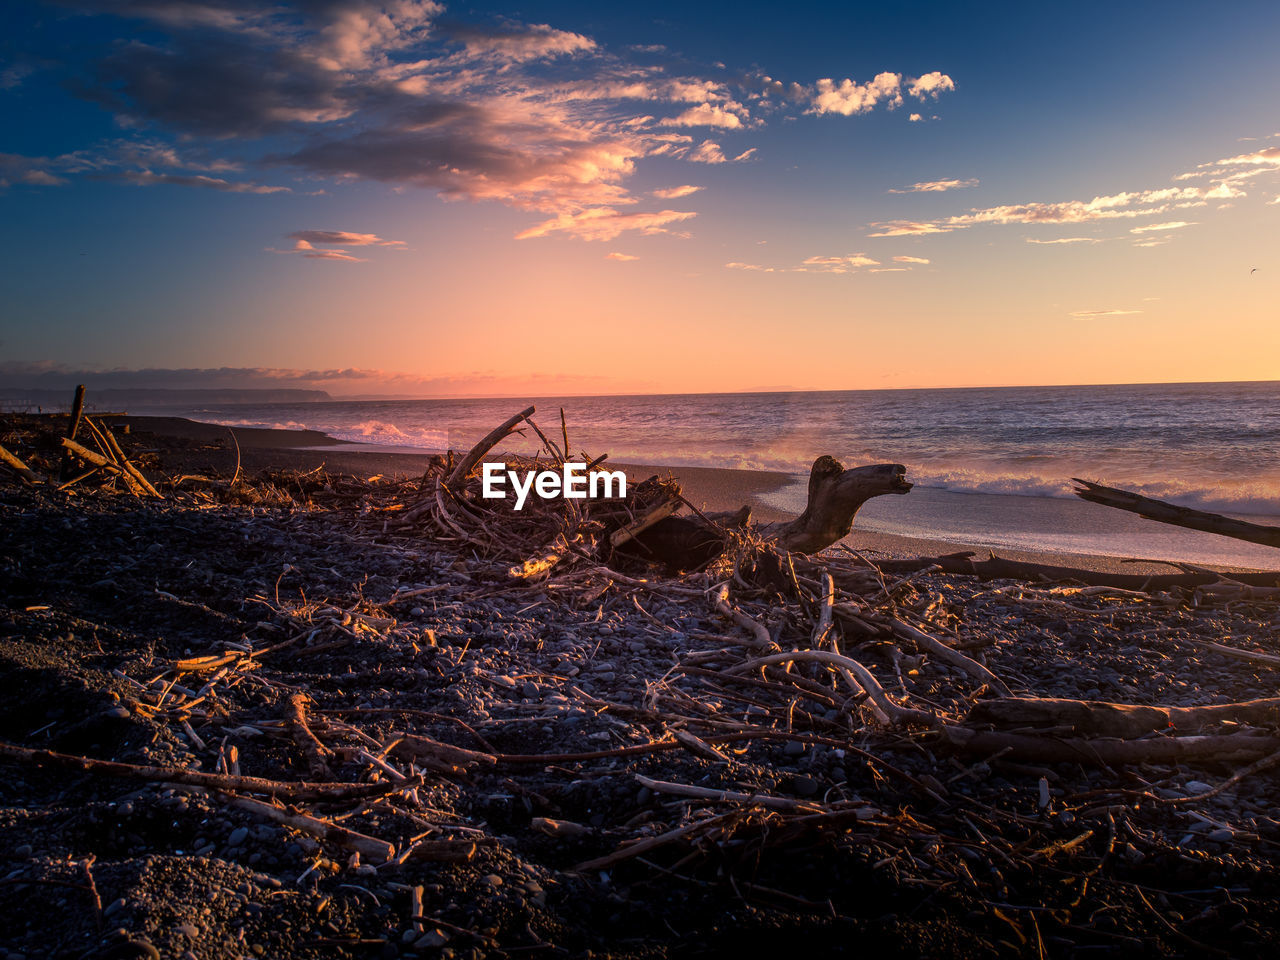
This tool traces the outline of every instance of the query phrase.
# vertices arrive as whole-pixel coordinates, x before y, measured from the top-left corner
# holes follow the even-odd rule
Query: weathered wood
[[[76,386],[66,439],[74,441],[77,435],[82,416],[85,390],[84,384]],[[65,450],[60,463],[59,479],[63,482],[67,481],[71,474],[71,461]]]
[[[858,467],[846,470],[838,460],[824,454],[813,463],[809,480],[807,505],[803,513],[792,521],[763,525],[758,529],[764,538],[775,542],[784,549],[801,553],[814,553],[838,541],[849,534],[855,514],[862,504],[873,497],[888,494],[906,494],[913,487],[905,478],[905,467],[900,464],[881,464]]]
[[[416,785],[412,782],[393,784],[302,782],[278,781],[246,776],[229,776],[206,773],[183,768],[133,764],[59,753],[45,750],[36,750],[0,742],[0,758],[42,765],[55,766],[110,776],[140,779],[145,781],[177,783],[239,793],[256,793],[293,799],[352,799],[379,796],[399,787]]]
[[[1280,723],[1280,697],[1224,704],[1189,707],[1132,705],[1108,702],[1053,698],[1004,698],[981,701],[971,709],[966,719],[968,724],[989,724],[998,728],[1069,727],[1077,734],[1108,737],[1131,738],[1172,727],[1185,732],[1226,721],[1262,726]]]
[[[291,813],[266,803],[247,797],[228,797],[230,804],[258,816],[293,828],[317,838],[327,840],[345,848],[357,852],[364,858],[378,864],[387,862],[396,854],[392,843],[354,831],[335,823],[302,813]]]
[[[144,491],[134,478],[122,467],[111,460],[96,453],[70,439],[63,439],[61,442],[64,448],[76,457],[97,467],[108,470],[123,480],[130,491],[136,496],[141,496]]]
[[[29,484],[39,483],[40,477],[33,471],[19,458],[0,444],[0,460],[16,472],[23,481]]]
[[[972,575],[984,580],[1007,579],[1031,581],[1073,581],[1090,585],[1149,592],[1166,590],[1176,587],[1198,587],[1218,583],[1224,578],[1252,586],[1273,587],[1280,584],[1280,572],[1218,574],[1213,572],[1173,574],[1119,574],[1007,559],[993,554],[987,560],[975,560],[971,551],[942,556],[880,561],[875,565],[884,572],[903,573],[934,565],[951,574]]]
[[[906,494],[912,486],[905,478],[905,467],[899,464],[869,465],[846,470],[840,462],[829,456],[822,456],[816,460],[811,470],[806,510],[794,520],[761,525],[756,530],[764,540],[775,543],[782,549],[799,553],[814,553],[849,535],[855,513],[867,499],[885,494]],[[693,517],[672,516],[662,519],[634,538],[643,550],[633,555],[663,563],[672,569],[694,569],[719,556],[727,545],[726,530],[745,525],[750,515],[746,507],[735,513]]]
[[[1280,527],[1256,524],[1212,513],[1179,506],[1124,490],[1106,486],[1077,478],[1072,479],[1082,487],[1073,491],[1081,499],[1134,513],[1147,519],[1273,547],[1280,547]]]
[[[518,423],[525,420],[535,412],[535,407],[531,406],[513,416],[492,431],[474,446],[471,450],[457,465],[445,482],[452,487],[466,479],[472,470],[494,446],[512,433]]]
[[[957,725],[948,725],[939,730],[945,741],[957,749],[988,756],[1000,754],[1003,760],[1096,765],[1151,763],[1178,763],[1192,761],[1231,762],[1258,758],[1280,750],[1280,738],[1239,733],[1221,736],[1161,737],[1137,740],[1107,739],[1061,739],[1052,736],[980,731]]]

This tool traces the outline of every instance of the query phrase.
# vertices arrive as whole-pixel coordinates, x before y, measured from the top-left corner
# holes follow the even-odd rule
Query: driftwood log
[[[761,538],[791,552],[806,554],[815,553],[849,535],[857,510],[870,498],[887,494],[907,494],[913,485],[905,480],[905,467],[900,464],[878,464],[847,469],[832,456],[818,457],[811,468],[806,509],[793,520],[760,525],[755,530]],[[631,538],[639,547],[632,553],[674,568],[689,569],[705,563],[719,555],[726,545],[726,530],[745,527],[751,513],[746,507],[734,513],[700,514],[694,517],[674,516],[663,518]]]
[[[1280,527],[1262,525],[1176,505],[1123,490],[1079,479],[1072,478],[1081,487],[1073,491],[1081,499],[1134,513],[1148,519],[1272,547],[1280,547]]]

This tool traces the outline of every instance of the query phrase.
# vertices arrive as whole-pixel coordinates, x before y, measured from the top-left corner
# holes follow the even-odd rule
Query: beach
[[[31,478],[0,470],[0,670],[7,679],[0,719],[0,854],[8,869],[0,894],[8,956],[221,957],[752,956],[789,950],[967,958],[1024,955],[1039,942],[1048,956],[1204,954],[1213,943],[1242,958],[1280,950],[1280,821],[1275,816],[1277,594],[1230,581],[1149,591],[947,573],[920,561],[964,546],[853,532],[851,547],[771,565],[767,546],[730,540],[718,565],[676,573],[607,548],[609,530],[548,500],[524,516],[475,498],[480,482],[442,484],[442,464],[428,455],[355,450],[320,433],[270,431],[131,416],[100,420],[159,496],[146,496],[111,470],[57,492],[61,417],[6,422],[3,444],[30,467]],[[731,509],[785,491],[792,473],[628,466],[631,481],[671,472],[698,508]],[[1028,556],[1094,564],[1083,572],[1135,572],[1116,558]]]
[[[885,557],[936,556],[965,550],[985,554],[994,551],[1008,559],[1126,573],[1166,573],[1175,568],[1165,562],[1139,562],[1151,554],[1106,552],[1107,538],[1121,546],[1182,549],[1171,553],[1219,569],[1275,569],[1279,563],[1267,551],[1204,534],[1170,528],[1089,504],[1038,498],[955,493],[919,488],[906,498],[886,498],[866,504],[844,545]],[[133,428],[202,446],[173,452],[184,469],[196,472],[233,470],[238,443],[244,470],[323,468],[353,475],[420,476],[431,455],[401,448],[336,439],[318,431],[218,425],[177,417],[130,416],[121,419]],[[656,474],[676,476],[687,498],[706,511],[733,511],[747,504],[759,523],[792,517],[803,509],[805,477],[789,472],[677,465],[618,463],[610,461],[611,468],[624,470],[632,483]],[[1082,513],[1089,521],[1075,537],[1086,545],[1084,549],[1041,550],[1009,544],[993,545],[979,524],[994,513],[1004,516],[1019,511],[1028,518],[1023,525],[1069,529]],[[912,536],[875,528],[893,524],[906,528],[944,526],[949,519],[960,532],[952,538]],[[975,502],[985,507],[970,519]],[[1230,562],[1242,555],[1255,563]],[[1209,557],[1193,551],[1202,544]],[[983,502],[1000,501],[995,509]]]

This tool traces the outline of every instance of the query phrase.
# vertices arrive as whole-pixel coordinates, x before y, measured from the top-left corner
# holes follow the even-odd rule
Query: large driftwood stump
[[[782,549],[799,553],[814,553],[840,540],[850,532],[855,514],[862,504],[873,497],[885,494],[906,494],[912,486],[905,478],[905,467],[900,464],[881,464],[845,469],[839,461],[824,455],[815,460],[809,479],[807,504],[804,512],[793,520],[762,525],[757,529],[764,539],[775,543]],[[650,526],[617,553],[664,564],[672,569],[693,569],[715,559],[725,548],[725,530],[744,526],[749,518],[749,507],[735,513],[667,517]]]
[[[885,494],[905,494],[913,487],[905,478],[905,466],[898,464],[878,464],[847,469],[832,457],[823,455],[812,466],[808,487],[808,499],[805,511],[794,520],[761,526],[760,531],[765,538],[773,541],[786,550],[807,554],[816,552],[838,541],[849,534],[855,514],[862,504],[873,497]]]

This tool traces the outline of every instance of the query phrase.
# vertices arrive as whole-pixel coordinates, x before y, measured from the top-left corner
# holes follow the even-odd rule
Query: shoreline
[[[175,416],[128,415],[119,419],[132,430],[177,439],[187,445],[181,451],[165,450],[167,463],[180,453],[181,469],[186,472],[233,472],[236,462],[236,444],[242,471],[325,469],[355,475],[421,475],[433,454],[409,452],[402,448],[383,451],[373,445],[338,439],[316,430],[224,426]],[[974,540],[924,537],[860,528],[856,517],[853,529],[841,544],[870,555],[895,559],[919,556],[937,556],[969,550],[983,557],[993,552],[1006,559],[1065,566],[1106,573],[1157,574],[1177,571],[1177,565],[1169,561],[1136,559],[1118,555],[986,545]],[[732,511],[749,504],[755,521],[768,522],[791,519],[795,514],[773,506],[765,499],[795,485],[796,474],[782,472],[615,462],[609,465],[625,470],[631,478],[643,479],[654,474],[676,476],[689,502],[707,511]],[[1263,568],[1241,564],[1200,564],[1220,571],[1255,571]],[[235,444],[228,442],[234,429]]]

